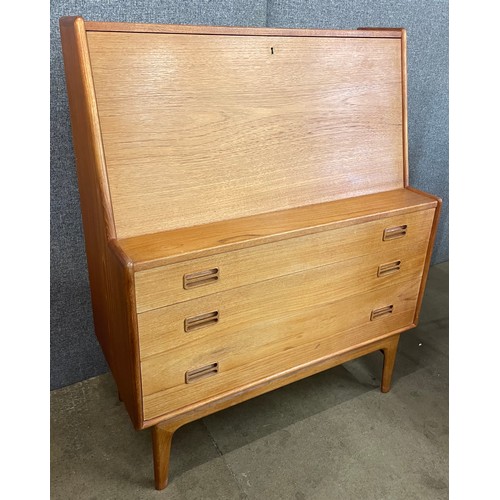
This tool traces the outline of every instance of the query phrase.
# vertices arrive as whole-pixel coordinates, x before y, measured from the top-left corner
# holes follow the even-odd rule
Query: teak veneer
[[[152,428],[155,483],[157,490],[167,485],[171,441],[174,431],[183,424],[379,349],[384,355],[381,392],[389,391],[400,333],[417,325],[441,204],[440,198],[409,187],[406,88],[406,35],[403,29],[318,30],[160,25],[86,22],[80,17],[63,17],[60,22],[96,334],[115,379],[120,396],[136,429]]]

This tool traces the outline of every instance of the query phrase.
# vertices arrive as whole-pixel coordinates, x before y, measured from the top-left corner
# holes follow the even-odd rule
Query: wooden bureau
[[[96,333],[135,429],[152,428],[156,489],[167,485],[170,445],[173,433],[180,425],[378,349],[384,353],[382,392],[389,391],[399,335],[417,324],[442,200],[409,187],[406,100],[406,35],[403,29],[364,29],[349,31],[156,25],[87,22],[79,17],[65,17],[60,22]]]

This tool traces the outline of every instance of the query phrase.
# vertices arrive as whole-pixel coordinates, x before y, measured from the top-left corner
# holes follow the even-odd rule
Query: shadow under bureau
[[[441,203],[439,198],[409,187],[406,112],[406,35],[403,29],[366,29],[351,31],[207,27],[86,22],[78,16],[60,21],[96,333],[135,429],[152,428],[156,488],[167,486],[171,436],[180,425],[378,349],[384,353],[382,392],[389,391],[400,333],[417,325]]]

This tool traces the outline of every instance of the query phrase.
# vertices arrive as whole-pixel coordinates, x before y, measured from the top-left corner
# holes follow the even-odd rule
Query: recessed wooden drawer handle
[[[184,319],[184,328],[185,332],[189,332],[196,329],[213,324],[217,323],[219,320],[219,311],[211,311],[213,312],[206,313],[188,318]]]
[[[396,261],[379,265],[377,275],[379,277],[383,276],[399,271],[401,268],[401,262],[402,261],[398,260]]]
[[[219,268],[214,268],[206,270],[183,275],[183,285],[184,289],[189,289],[195,287],[209,284],[215,282],[219,280]]]
[[[391,314],[392,314],[394,305],[389,305],[378,309],[372,310],[371,316],[370,320],[373,321],[373,320],[386,315]]]
[[[407,225],[400,225],[402,226],[398,226],[387,228],[385,229],[383,233],[383,240],[385,241],[399,238],[404,237],[407,233]]]
[[[187,384],[195,381],[218,373],[219,369],[218,361],[205,366],[188,371],[185,374],[185,383]]]

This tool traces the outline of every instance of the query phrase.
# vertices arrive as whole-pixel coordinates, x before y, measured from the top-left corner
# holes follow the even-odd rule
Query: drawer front
[[[137,272],[135,276],[137,309],[139,313],[245,285],[342,261],[383,251],[396,251],[415,244],[428,241],[435,210],[427,209],[370,222],[279,241],[258,246],[187,261],[159,268]]]
[[[147,312],[138,315],[140,355],[142,360],[162,352],[185,345],[203,349],[212,342],[224,339],[227,334],[250,327],[258,321],[271,321],[279,314],[291,314],[321,304],[327,304],[353,295],[372,291],[378,288],[411,280],[420,283],[427,245],[424,241],[411,246],[348,260],[217,293]]]
[[[253,321],[233,325],[213,336],[191,341],[144,359],[141,363],[145,419],[153,418],[188,405],[258,381],[273,375],[383,336],[390,332],[412,324],[419,288],[420,280],[413,279],[406,282],[394,284],[387,280],[386,285],[375,290],[333,301],[312,302],[306,307],[278,307],[269,315],[266,310],[263,315],[256,316]],[[308,294],[307,288],[302,292]],[[187,332],[186,339],[191,337]]]

